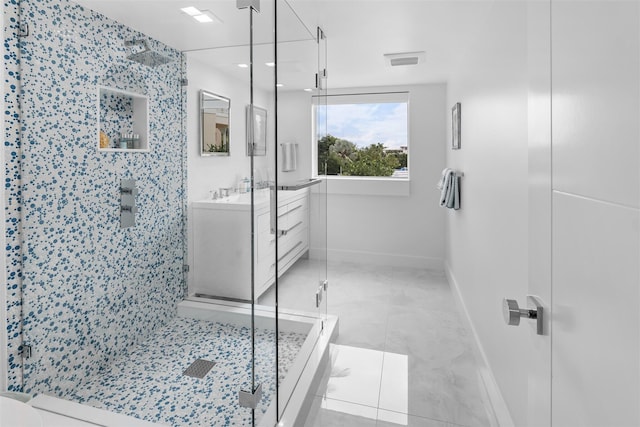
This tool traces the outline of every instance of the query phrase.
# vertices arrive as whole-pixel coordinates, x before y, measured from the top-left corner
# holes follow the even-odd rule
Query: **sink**
[[[251,193],[235,193],[228,196],[219,198],[214,200],[210,200],[200,201],[203,202],[213,203],[220,204],[230,204],[247,205],[251,203]],[[259,204],[269,200],[270,194],[269,189],[263,189],[254,191],[254,203]]]
[[[216,199],[217,200],[212,200],[212,202],[219,203],[249,203],[250,199],[245,196],[248,196],[248,193],[244,194],[235,194],[228,196]],[[247,199],[247,201],[244,200]]]
[[[42,427],[43,425],[41,416],[33,407],[27,404],[11,398],[0,396],[0,427]]]

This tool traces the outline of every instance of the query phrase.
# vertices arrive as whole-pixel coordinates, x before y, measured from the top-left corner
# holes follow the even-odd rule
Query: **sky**
[[[376,104],[343,104],[327,105],[326,115],[327,119],[327,133],[333,136],[350,141],[360,147],[365,147],[375,143],[382,143],[387,149],[398,149],[402,146],[407,146],[407,103],[378,103]],[[318,108],[318,122],[323,123],[325,116],[324,109]]]

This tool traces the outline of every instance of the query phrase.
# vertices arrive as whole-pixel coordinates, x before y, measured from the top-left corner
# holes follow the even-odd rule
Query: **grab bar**
[[[323,181],[320,179],[310,179],[308,180],[302,181],[294,183],[288,184],[286,184],[278,186],[278,190],[289,191],[294,191],[309,187],[318,184]]]

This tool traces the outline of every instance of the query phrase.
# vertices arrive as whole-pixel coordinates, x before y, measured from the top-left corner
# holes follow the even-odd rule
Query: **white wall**
[[[188,202],[209,198],[209,191],[225,187],[235,187],[239,178],[251,176],[250,159],[246,154],[246,128],[245,109],[250,99],[248,71],[244,79],[241,68],[238,79],[231,77],[192,58],[187,55],[187,74],[189,83],[187,94],[187,125],[188,155],[187,164],[188,186]],[[231,103],[230,124],[230,156],[201,156],[199,136],[199,93],[201,89],[229,98]],[[267,108],[269,122],[268,133],[272,134],[273,130],[271,101],[265,91],[254,89],[254,104]],[[267,157],[255,158],[261,169],[266,168]],[[270,149],[274,142],[270,139]]]
[[[447,165],[465,173],[461,186],[461,210],[447,212],[447,272],[451,282],[462,299],[476,339],[479,344],[483,363],[487,364],[496,381],[515,425],[526,425],[527,411],[526,331],[505,325],[502,317],[501,298],[506,296],[524,302],[527,288],[528,176],[527,154],[528,150],[527,108],[528,96],[527,67],[526,2],[495,2],[485,24],[459,70],[448,82],[447,111],[457,102],[461,102],[462,133],[460,151],[447,150]]]
[[[383,182],[354,179],[347,181],[336,179],[328,179],[327,215],[328,245],[329,260],[337,261],[353,261],[382,264],[442,268],[444,253],[444,210],[437,205],[439,195],[436,185],[444,166],[446,125],[446,88],[444,84],[393,87],[359,88],[331,92],[340,93],[406,91],[410,93],[409,167],[411,176],[411,183],[397,183],[390,187]],[[279,107],[288,124],[279,128],[283,142],[289,140],[298,142],[300,148],[299,171],[294,176],[301,178],[310,177],[312,161],[311,96],[303,92],[279,94]],[[311,248],[317,248],[316,241],[324,242],[312,231]]]
[[[289,172],[282,172],[281,163],[281,151],[278,151],[278,157],[279,161],[278,170],[278,176],[279,182],[289,182],[312,177],[311,174],[312,165],[311,161],[312,135],[311,94],[303,91],[280,91],[278,94],[278,116],[279,118],[278,129],[280,143],[298,143],[298,149],[297,170]]]
[[[231,77],[194,59],[187,54],[187,75],[189,83],[187,93],[187,158],[188,238],[189,264],[193,266],[193,243],[191,202],[209,198],[209,191],[216,191],[222,187],[237,187],[238,179],[251,176],[251,167],[250,158],[246,153],[246,107],[250,102],[250,91],[248,72],[240,70],[237,78]],[[230,122],[230,156],[200,156],[199,109],[199,93],[201,89],[229,98],[231,103]],[[266,91],[254,89],[254,104],[268,110],[268,123],[267,127],[268,139],[268,156],[254,157],[254,167],[256,180],[273,180],[273,168],[269,166],[273,163],[274,118],[273,109],[273,100]]]

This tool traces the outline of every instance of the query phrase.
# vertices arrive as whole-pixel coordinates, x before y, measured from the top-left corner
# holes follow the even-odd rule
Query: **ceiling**
[[[493,0],[287,0],[278,0],[278,74],[284,89],[297,90],[313,86],[317,64],[315,28],[320,25],[327,37],[327,64],[330,88],[418,84],[445,81],[472,47],[479,31],[484,31],[485,16],[491,11]],[[186,51],[190,57],[228,74],[241,76],[249,70],[237,68],[239,63],[249,63],[249,10],[237,10],[235,0],[76,0],[83,6],[92,9],[181,51]],[[258,85],[268,87],[273,81],[273,71],[265,68],[264,63],[273,61],[273,16],[274,0],[261,0],[261,13],[254,15],[254,76],[259,80]],[[391,67],[385,63],[384,53],[425,51],[427,60],[415,66]],[[220,19],[221,23],[199,24],[179,9],[187,6],[194,6],[201,10],[208,10]]]

